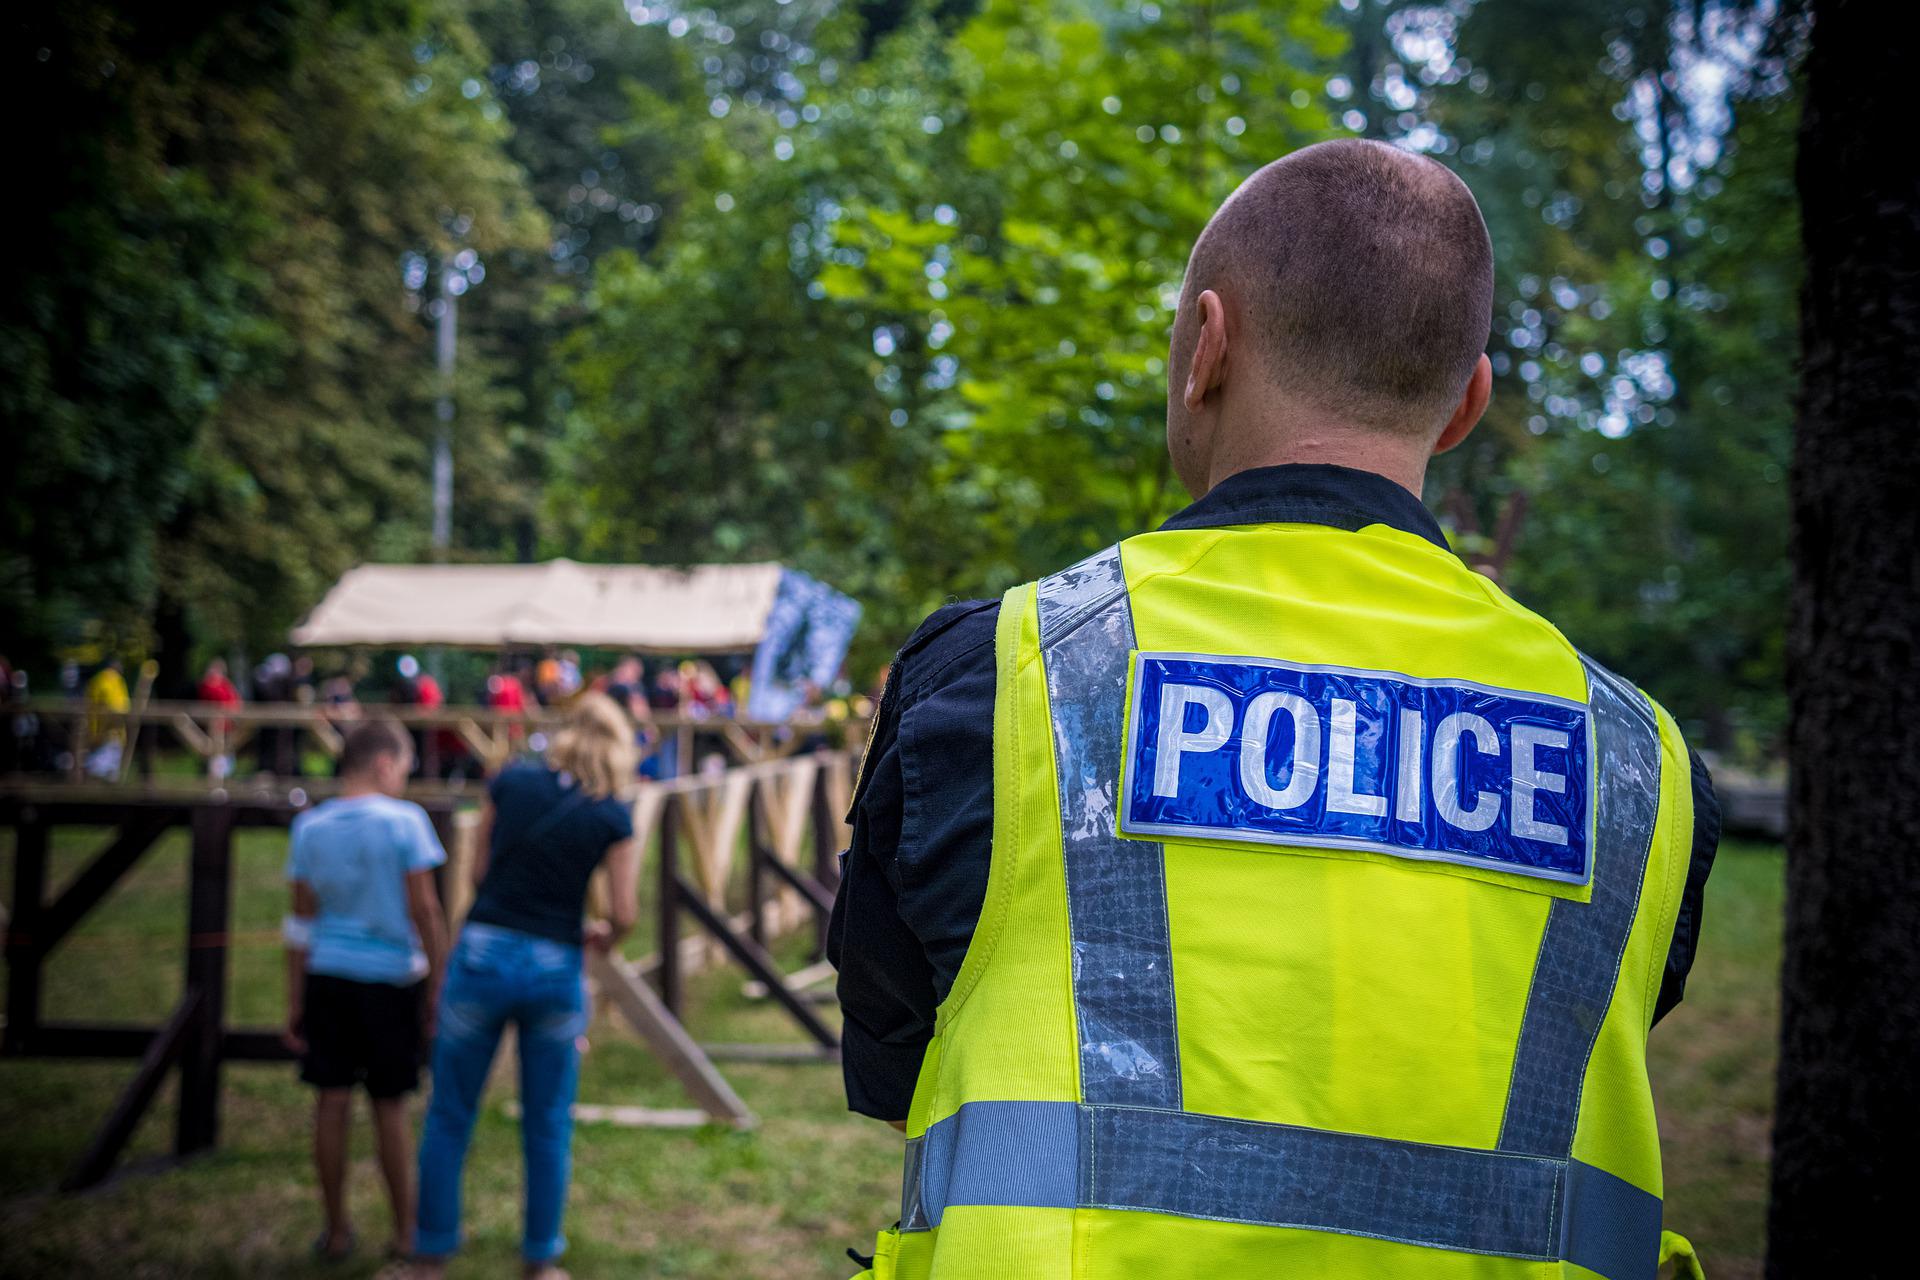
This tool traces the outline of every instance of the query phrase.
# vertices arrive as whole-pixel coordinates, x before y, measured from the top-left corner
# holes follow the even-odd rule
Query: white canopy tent
[[[485,648],[525,645],[568,644],[673,654],[750,652],[762,641],[783,577],[790,572],[776,563],[701,566],[683,570],[639,565],[587,565],[561,559],[535,564],[493,565],[363,565],[346,573],[290,637],[302,647],[439,645]]]

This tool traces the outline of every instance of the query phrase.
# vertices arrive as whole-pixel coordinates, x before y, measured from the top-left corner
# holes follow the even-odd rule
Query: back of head
[[[350,730],[345,737],[338,763],[341,776],[363,776],[369,773],[377,760],[384,756],[402,757],[410,753],[413,748],[409,736],[397,723],[386,719],[376,718],[363,721]]]
[[[606,695],[590,692],[582,695],[570,709],[565,726],[557,732],[545,756],[551,768],[573,775],[586,793],[597,798],[619,795],[632,781],[639,761],[632,723],[624,712]]]
[[[1434,160],[1377,142],[1349,139],[1315,144],[1269,164],[1250,177],[1218,211],[1193,250],[1185,287],[1188,299],[1207,288],[1238,300],[1251,344],[1278,393],[1358,426],[1415,434],[1438,433],[1465,389],[1491,329],[1493,250],[1478,206],[1461,180]]]

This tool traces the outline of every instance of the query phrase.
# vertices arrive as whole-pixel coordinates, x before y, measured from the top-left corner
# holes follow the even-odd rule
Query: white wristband
[[[306,951],[310,949],[313,927],[313,919],[289,914],[283,918],[282,927],[283,940],[289,950]]]

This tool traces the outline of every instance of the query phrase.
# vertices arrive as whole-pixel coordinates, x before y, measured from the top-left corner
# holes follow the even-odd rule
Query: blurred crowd
[[[357,653],[332,670],[320,670],[311,656],[274,653],[251,669],[235,672],[224,658],[210,658],[191,685],[176,688],[173,695],[201,704],[195,718],[205,731],[204,771],[217,779],[243,773],[291,777],[333,770],[314,757],[314,731],[288,723],[218,714],[245,708],[317,707],[325,723],[341,731],[379,705],[427,713],[443,707],[482,708],[501,716],[539,719],[544,711],[564,711],[587,693],[603,693],[636,724],[644,777],[672,777],[694,764],[676,757],[689,749],[682,735],[661,731],[662,718],[679,725],[740,717],[749,697],[747,657],[648,659],[627,653],[595,666],[574,649],[505,654],[487,666],[461,654],[448,681],[410,652],[376,658]],[[52,693],[75,714],[54,714],[27,674],[0,656],[0,773],[43,772],[117,780],[133,769],[150,773],[160,731],[136,719],[155,695],[157,665],[147,660],[131,676],[120,658],[110,654],[88,668],[70,660],[60,667]],[[413,728],[416,776],[479,777],[484,767],[458,729],[450,724]],[[843,683],[833,690],[807,685],[799,727],[865,715],[870,700],[854,693]],[[538,751],[543,740],[536,726],[513,731],[515,746]],[[129,713],[136,715],[133,739],[128,736]]]

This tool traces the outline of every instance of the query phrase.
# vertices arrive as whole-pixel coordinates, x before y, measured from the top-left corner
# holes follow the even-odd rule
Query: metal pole
[[[453,489],[452,433],[454,414],[454,374],[457,332],[457,296],[452,286],[456,270],[448,264],[442,271],[441,310],[437,320],[436,349],[439,390],[436,406],[437,425],[434,444],[431,542],[434,562],[445,563],[450,548]],[[442,651],[437,647],[428,650],[426,668],[444,686],[445,671]],[[430,730],[426,741],[432,744],[433,738]]]
[[[432,545],[436,561],[445,561],[450,546],[453,487],[452,428],[454,413],[454,372],[457,330],[457,296],[451,288],[455,270],[449,265],[442,271],[441,306],[437,327],[437,364],[439,379],[439,394],[436,407],[437,425],[433,461]]]

